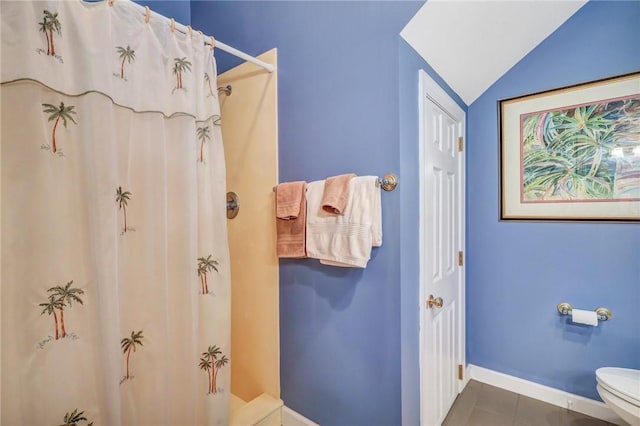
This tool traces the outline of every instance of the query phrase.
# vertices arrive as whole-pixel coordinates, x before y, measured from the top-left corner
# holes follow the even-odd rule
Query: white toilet
[[[640,426],[640,370],[622,368],[604,367],[596,370],[597,390],[606,405],[624,420],[633,426]]]

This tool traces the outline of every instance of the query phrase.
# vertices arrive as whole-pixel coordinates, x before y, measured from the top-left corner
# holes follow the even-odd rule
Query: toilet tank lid
[[[596,377],[598,382],[603,384],[608,387],[614,389],[623,394],[637,401],[640,401],[640,370],[610,367],[604,367],[596,370]]]

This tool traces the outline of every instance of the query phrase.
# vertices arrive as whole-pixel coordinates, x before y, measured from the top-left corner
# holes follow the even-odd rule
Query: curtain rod
[[[269,72],[274,72],[274,65],[262,61],[241,51],[215,39],[214,47],[231,54],[244,60],[259,66],[265,69]],[[189,34],[189,30],[185,25],[178,23],[171,19],[154,11],[149,8],[150,15],[155,18],[164,20],[173,24],[178,31],[185,35]],[[138,8],[144,17],[147,13],[147,7],[139,5],[130,0],[117,0],[120,1],[126,1]],[[112,7],[116,0],[107,0]],[[207,40],[205,35],[205,44],[210,46],[211,42]]]

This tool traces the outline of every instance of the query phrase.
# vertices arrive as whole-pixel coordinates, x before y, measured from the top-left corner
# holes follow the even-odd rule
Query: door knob
[[[443,304],[443,299],[440,297],[434,298],[433,294],[430,294],[428,299],[427,300],[427,307],[430,308],[436,307],[437,308],[442,308]]]

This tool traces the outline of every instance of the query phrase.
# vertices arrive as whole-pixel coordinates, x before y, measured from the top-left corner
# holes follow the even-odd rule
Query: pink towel
[[[298,181],[294,182],[291,182],[279,184],[276,188],[276,218],[287,220],[297,218],[299,214],[301,203],[301,199],[304,198],[304,192],[306,189],[306,182],[302,181]]]
[[[355,174],[351,173],[330,177],[325,180],[323,197],[321,204],[323,210],[330,213],[337,214],[343,214],[346,206],[348,195],[349,183],[352,178],[356,176]]]
[[[297,202],[297,206],[291,206],[287,209],[282,209],[282,213],[295,213],[295,217],[289,214],[288,219],[276,218],[276,226],[277,238],[276,249],[278,257],[285,258],[302,258],[306,257],[306,188],[306,182],[296,182],[289,184],[280,184],[276,189],[277,195],[281,186],[286,185],[291,186],[295,184],[297,190],[288,192],[296,197],[294,197]],[[276,210],[280,212],[279,198],[276,196]],[[284,200],[288,205],[292,203],[289,199]]]

